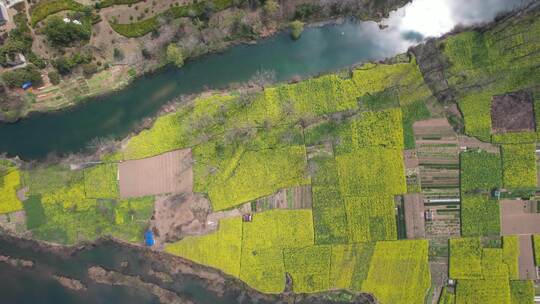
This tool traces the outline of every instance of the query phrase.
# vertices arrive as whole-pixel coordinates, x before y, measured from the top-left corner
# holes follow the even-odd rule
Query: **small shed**
[[[145,243],[145,245],[150,247],[154,245],[155,243],[154,237],[152,232],[151,230],[147,230],[144,235]]]
[[[242,217],[243,222],[251,222],[252,220],[252,214],[248,213],[250,214],[244,214]]]

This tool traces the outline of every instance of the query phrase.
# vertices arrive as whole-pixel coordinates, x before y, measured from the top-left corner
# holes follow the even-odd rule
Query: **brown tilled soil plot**
[[[503,235],[526,234],[540,234],[540,213],[536,213],[536,202],[520,200],[504,200],[500,202],[501,222],[501,232]]]
[[[405,225],[406,223],[406,234],[408,239],[425,238],[424,213],[424,206],[422,194],[405,194],[404,197]]]
[[[312,206],[312,197],[311,186],[302,186],[279,190],[278,192],[270,196],[265,197],[257,200],[252,203],[254,204],[249,203],[253,212],[259,212],[272,209],[310,209]]]
[[[536,274],[536,269],[534,263],[534,256],[532,242],[532,235],[520,235],[519,238],[520,245],[519,268],[519,276],[521,280],[537,279]]]
[[[501,95],[493,96],[491,106],[492,133],[502,133],[511,131],[515,132],[520,131],[535,131],[535,121],[533,108],[532,97],[530,92],[520,91]]]
[[[170,152],[144,159],[126,161],[119,164],[119,174],[120,196],[124,198],[176,193],[192,193],[193,183],[192,156],[190,149],[183,149]]]

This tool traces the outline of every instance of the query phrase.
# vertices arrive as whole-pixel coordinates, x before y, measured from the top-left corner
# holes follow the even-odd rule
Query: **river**
[[[84,151],[92,140],[98,138],[120,139],[126,136],[145,118],[154,116],[164,104],[179,95],[197,93],[207,89],[222,89],[233,83],[246,82],[259,71],[273,71],[277,81],[285,81],[297,76],[306,77],[337,70],[368,60],[380,60],[405,52],[408,48],[421,42],[427,37],[437,37],[449,31],[457,24],[469,25],[474,23],[491,21],[497,13],[511,9],[530,1],[518,0],[416,0],[392,13],[380,23],[386,26],[382,28],[374,22],[364,22],[349,20],[342,23],[307,28],[299,40],[293,41],[287,33],[280,33],[255,45],[240,45],[232,47],[222,53],[209,55],[186,63],[181,69],[169,66],[157,72],[139,78],[127,87],[117,92],[88,100],[66,110],[50,113],[35,113],[16,123],[0,125],[0,153],[5,152],[10,156],[18,156],[25,160],[45,158],[49,153],[63,154]]]

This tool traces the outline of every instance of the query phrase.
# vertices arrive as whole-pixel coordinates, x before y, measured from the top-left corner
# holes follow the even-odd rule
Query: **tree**
[[[14,88],[15,87],[20,87],[26,82],[31,82],[34,87],[38,87],[42,85],[43,81],[39,69],[32,65],[28,65],[28,66],[11,71],[7,71],[2,74],[2,77],[7,86]]]
[[[113,56],[116,60],[120,61],[124,59],[124,55],[122,51],[120,49],[116,48],[114,48],[113,52]]]
[[[54,16],[48,19],[49,20],[45,26],[44,32],[49,42],[55,47],[66,47],[72,45],[77,42],[89,40],[91,33],[90,26],[85,23],[81,24],[73,22],[64,22],[60,17]]]
[[[172,43],[168,45],[166,52],[167,57],[167,61],[174,64],[178,67],[182,67],[184,63],[184,60],[183,56],[182,51],[176,44]]]
[[[276,0],[267,0],[264,5],[263,8],[264,13],[268,16],[270,16],[274,14],[278,11],[279,7],[279,5]]]
[[[299,39],[304,29],[304,23],[298,20],[296,20],[290,23],[291,31],[291,37],[295,40]]]
[[[60,74],[56,71],[52,71],[48,73],[48,75],[49,79],[52,84],[55,85],[59,84],[61,80]]]

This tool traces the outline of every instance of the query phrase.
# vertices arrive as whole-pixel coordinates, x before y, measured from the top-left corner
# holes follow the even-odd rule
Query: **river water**
[[[277,81],[285,81],[297,76],[306,77],[341,69],[360,62],[384,59],[406,51],[409,47],[422,42],[427,36],[436,37],[448,32],[457,24],[467,25],[492,20],[497,13],[511,9],[530,1],[516,0],[416,0],[393,13],[381,23],[386,26],[382,29],[374,22],[359,22],[351,19],[343,23],[307,28],[298,41],[292,41],[287,33],[282,33],[253,45],[237,45],[222,53],[210,55],[187,63],[183,68],[167,67],[156,73],[139,78],[126,88],[113,94],[91,99],[72,108],[54,113],[33,114],[19,122],[11,124],[0,124],[0,152],[6,152],[10,156],[19,156],[24,159],[40,159],[54,152],[61,154],[84,151],[93,139],[100,138],[120,139],[128,135],[144,118],[154,116],[163,105],[176,96],[200,92],[209,88],[217,89],[224,88],[233,83],[245,82],[262,70],[273,71]]]

